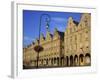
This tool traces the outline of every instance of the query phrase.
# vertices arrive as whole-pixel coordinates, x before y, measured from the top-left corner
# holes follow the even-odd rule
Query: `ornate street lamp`
[[[37,53],[37,69],[38,67],[39,54],[42,50],[43,52],[43,48],[40,44],[40,40],[41,28],[41,21],[43,16],[46,16],[46,26],[47,30],[49,27],[49,23],[51,18],[50,17],[48,14],[42,14],[40,17],[39,32],[39,36],[38,45],[35,46],[34,49]]]

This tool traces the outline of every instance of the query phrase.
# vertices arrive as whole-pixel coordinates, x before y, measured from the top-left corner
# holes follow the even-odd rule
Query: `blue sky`
[[[66,26],[67,28],[67,22],[69,17],[73,17],[74,20],[79,22],[81,17],[82,13],[76,13],[72,12],[74,13],[68,12],[57,12],[43,11],[39,11],[27,10],[23,10],[23,46],[25,47],[30,44],[34,41],[39,37],[39,28],[40,20],[40,16],[44,14],[48,14],[50,17],[49,30],[52,34],[54,33],[54,29],[56,28],[60,31],[63,31],[64,33]],[[41,34],[42,32],[45,36],[46,34],[46,23],[45,21],[47,17],[48,19],[48,16],[42,16],[41,23]]]

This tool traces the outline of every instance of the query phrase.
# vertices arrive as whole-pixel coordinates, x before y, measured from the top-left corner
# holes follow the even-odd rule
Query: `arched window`
[[[78,64],[78,57],[79,56],[75,55],[74,60],[74,65],[77,66]]]
[[[71,54],[70,59],[70,66],[73,66],[73,56]]]
[[[59,57],[57,57],[57,64],[59,67]]]
[[[51,60],[51,64],[53,65],[53,57]]]
[[[54,65],[56,62],[56,58],[54,58]]]
[[[70,33],[72,33],[72,28],[70,28]]]
[[[69,64],[69,59],[67,55],[66,57],[66,66],[70,65]]]
[[[48,59],[46,59],[46,65],[48,65]]]
[[[91,57],[89,53],[88,52],[85,56],[85,63],[86,65],[90,65],[91,63]]]
[[[42,58],[41,63],[43,66],[43,60]]]
[[[88,27],[88,17],[86,16],[85,15],[84,20],[85,26]]]
[[[79,63],[80,65],[84,65],[84,55],[82,54],[80,54],[79,59]]]
[[[64,57],[61,57],[61,64],[63,67],[64,61]]]

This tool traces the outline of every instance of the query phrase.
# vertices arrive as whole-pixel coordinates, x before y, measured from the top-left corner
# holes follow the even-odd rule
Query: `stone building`
[[[90,65],[91,63],[91,56],[90,52],[91,54],[90,47],[91,39],[90,41],[91,34],[90,36],[91,30],[90,31],[91,27],[91,14],[83,14],[81,17],[81,18],[80,22],[73,21],[75,20],[71,17],[69,18],[67,27],[65,33],[64,39],[65,47],[65,65],[68,66],[81,66]]]
[[[32,45],[27,46],[27,48],[24,48],[23,51],[23,62],[24,64],[22,65],[27,66],[36,66],[36,63],[37,55],[34,49],[35,43],[30,44]]]
[[[55,30],[53,36],[48,30],[45,38],[43,34],[42,33],[40,40],[40,44],[43,48],[43,51],[39,53],[39,66],[43,66],[41,67],[47,66],[51,66],[49,67],[56,66],[60,66],[64,63],[61,62],[61,59],[64,55],[64,49],[63,51],[64,45],[63,46],[64,40],[64,33],[59,31],[56,29]]]
[[[83,13],[81,17],[80,22],[75,21],[72,17],[69,17],[66,28],[65,32],[61,32],[57,30],[57,28],[55,29],[54,34],[51,34],[49,30],[47,30],[46,35],[45,37],[43,34],[41,34],[40,39],[40,44],[43,48],[43,52],[42,50],[39,54],[38,65],[40,67],[56,67],[67,66],[65,67],[70,66],[90,66],[91,64],[91,49],[90,51],[91,47],[91,14],[87,13]],[[36,40],[36,42],[30,45],[26,48],[23,49],[23,64],[27,66],[36,67],[37,65],[37,52],[35,52],[34,47],[38,45],[38,40]]]

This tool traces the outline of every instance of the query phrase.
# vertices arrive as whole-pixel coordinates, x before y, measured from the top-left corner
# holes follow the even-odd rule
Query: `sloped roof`
[[[57,31],[62,40],[64,40],[64,32],[58,31]]]
[[[75,26],[78,26],[79,22],[78,22],[74,20],[73,22],[77,25]]]

